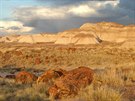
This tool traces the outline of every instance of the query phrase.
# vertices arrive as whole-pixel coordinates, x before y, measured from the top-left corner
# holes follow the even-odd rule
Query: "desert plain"
[[[0,37],[0,101],[49,101],[53,100],[60,101],[135,101],[135,25],[127,25],[127,26],[116,23],[110,22],[100,22],[98,23],[88,23],[84,24],[79,28],[68,30],[63,32],[55,33],[45,33],[21,35],[8,35]],[[35,75],[38,79],[36,80],[32,79],[34,82],[29,82],[33,76],[27,77],[20,77],[19,79],[21,83],[16,82],[17,76],[22,71]],[[63,91],[61,94],[57,91],[60,96],[57,99],[56,95],[54,96],[49,96],[55,94],[55,89],[52,90],[51,94],[47,92],[49,92],[49,88],[54,86],[53,85],[57,86],[58,89]],[[77,69],[79,66],[87,70],[83,72]],[[76,85],[76,82],[85,85],[85,87]],[[39,78],[43,76],[44,78],[39,84]],[[79,77],[86,80],[85,84]],[[58,74],[54,74],[55,70]],[[66,82],[59,80],[67,80]],[[76,76],[79,79],[75,79]],[[43,75],[45,72],[45,77]],[[79,76],[82,75],[82,77]]]

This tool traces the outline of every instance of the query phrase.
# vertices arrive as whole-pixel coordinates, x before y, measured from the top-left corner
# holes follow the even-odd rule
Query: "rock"
[[[19,83],[23,84],[32,83],[37,80],[38,77],[31,73],[24,71],[22,71],[18,73],[15,78],[16,82]]]
[[[13,51],[13,54],[17,56],[20,56],[24,54],[20,51]]]
[[[41,63],[41,59],[40,58],[36,58],[35,61],[35,65],[39,65]]]
[[[53,81],[54,80],[59,77],[65,74],[67,72],[64,70],[59,68],[57,69],[52,69],[45,71],[39,78],[38,76],[37,83],[38,84],[42,82],[45,82],[47,84],[51,84]]]
[[[11,79],[15,79],[15,75],[6,75],[5,78]]]
[[[51,87],[50,87],[48,91],[50,96],[54,98],[62,98],[67,97],[65,98],[70,97],[72,97],[78,94],[78,92],[81,88],[85,88],[86,86],[90,85],[93,80],[93,76],[94,74],[93,70],[87,67],[80,67],[73,70],[69,71],[67,71],[69,72],[59,78],[55,80],[54,85]]]

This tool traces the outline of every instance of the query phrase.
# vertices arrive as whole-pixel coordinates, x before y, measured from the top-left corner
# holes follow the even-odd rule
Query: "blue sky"
[[[57,32],[62,31],[73,28],[77,28],[81,26],[83,24],[88,22],[92,23],[105,21],[110,22],[115,22],[126,25],[131,24],[135,24],[135,0],[112,0],[114,1],[101,0],[95,1],[97,0],[0,0],[0,34],[22,33],[32,33],[53,32]]]
[[[40,5],[41,7],[41,5],[46,6],[50,4],[46,3],[39,2],[35,0],[0,0],[0,20],[5,19],[12,19],[12,16],[13,10],[17,8],[17,7],[26,6],[36,6]]]

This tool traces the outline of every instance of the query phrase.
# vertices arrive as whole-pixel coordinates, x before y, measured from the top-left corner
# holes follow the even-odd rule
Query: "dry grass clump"
[[[48,96],[46,94],[48,87],[47,88],[45,84],[41,84],[39,85],[34,85],[31,87],[27,88],[23,90],[19,90],[16,92],[16,96],[15,97],[16,101],[45,101],[49,100]]]
[[[48,88],[45,84],[38,84],[40,85],[33,84],[32,86],[28,84],[26,85],[17,84],[13,81],[15,80],[4,79],[0,79],[0,101],[47,101],[48,99],[48,97],[46,93]]]
[[[80,91],[79,98],[79,99],[83,99],[85,101],[121,101],[121,98],[122,96],[119,91],[114,90],[110,88],[107,86],[102,86],[96,89],[93,88],[93,86],[88,86],[86,89],[81,92]]]
[[[94,86],[96,87],[106,85],[114,89],[120,89],[124,87],[124,81],[120,75],[118,74],[117,73],[115,68],[110,68],[112,69],[105,70],[104,72],[100,73],[96,73],[94,79],[95,77],[93,84],[94,82]]]
[[[14,80],[12,80],[0,78],[0,101],[13,101],[14,99],[15,94],[13,93],[19,89],[23,89],[24,87],[24,85],[21,85],[15,84]]]
[[[125,82],[126,87],[127,86],[134,85],[135,79],[135,70],[132,68],[128,68],[124,69],[121,70],[123,70],[121,74],[122,77]]]
[[[124,92],[122,92],[124,85],[124,81],[118,73],[117,74],[116,68],[108,68],[110,69],[105,69],[105,70],[99,73],[97,73],[99,72],[95,73],[93,84],[91,85],[87,88],[86,87],[86,91],[83,90],[81,93],[82,98],[86,100],[84,101],[123,101],[121,100],[122,98],[122,93]]]

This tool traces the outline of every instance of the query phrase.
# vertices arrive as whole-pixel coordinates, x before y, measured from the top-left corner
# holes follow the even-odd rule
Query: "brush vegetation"
[[[50,46],[45,47],[41,46],[31,47],[23,46],[19,47],[21,46],[14,45],[16,46],[12,46],[13,50],[7,50],[11,47],[5,47],[6,51],[4,51],[0,50],[0,64],[1,68],[0,69],[0,73],[15,73],[18,71],[25,70],[37,74],[35,75],[40,75],[46,70],[50,68],[62,68],[68,70],[70,70],[76,67],[82,66],[86,66],[91,68],[95,71],[94,80],[91,85],[90,85],[84,89],[82,89],[76,97],[70,99],[72,101],[124,101],[128,100],[131,101],[135,99],[135,94],[133,93],[135,89],[135,54],[135,50],[133,49],[129,49],[117,48],[108,46],[104,47],[101,44],[101,46],[73,47],[59,47],[61,46],[53,47],[55,46],[49,47]],[[47,94],[48,87],[44,84],[38,84],[40,85],[34,84],[30,85],[28,84],[26,85],[16,84],[14,80],[10,79],[0,78],[0,101],[48,101],[49,99],[48,95]],[[68,100],[69,101],[69,99],[62,99],[64,101]],[[17,69],[19,68],[20,70]]]

